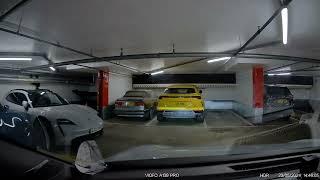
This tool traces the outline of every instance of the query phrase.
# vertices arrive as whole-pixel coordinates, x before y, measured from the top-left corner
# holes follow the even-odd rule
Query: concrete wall
[[[293,94],[295,100],[296,99],[310,99],[311,95],[310,97],[312,89],[298,88],[289,88],[291,93]]]
[[[320,99],[320,77],[314,77],[314,82],[313,86],[310,91],[310,98],[311,100],[315,100],[319,101]]]
[[[115,100],[121,97],[125,94],[125,92],[132,89],[132,77],[130,76],[118,75],[114,74],[110,74],[109,81],[109,104],[114,104]]]
[[[41,83],[40,86],[40,88],[52,90],[53,91],[60,95],[62,97],[66,99],[71,102],[72,101],[76,101],[80,100],[78,96],[71,91],[76,89],[80,90],[85,91],[88,91],[90,87],[88,86],[81,85],[77,85],[61,83]],[[4,82],[0,81],[0,100],[2,100],[5,94],[11,90],[14,89],[35,89],[35,86],[31,85],[31,83],[19,82]]]
[[[234,92],[234,99],[235,103],[233,105],[233,109],[243,116],[248,117],[250,117],[254,115],[253,101],[253,83],[252,74],[252,70],[250,67],[250,69],[246,69],[246,70],[241,72],[237,72],[236,77],[237,82],[238,86],[236,88]]]

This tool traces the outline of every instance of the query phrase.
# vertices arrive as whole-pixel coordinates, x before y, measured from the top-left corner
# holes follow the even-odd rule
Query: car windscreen
[[[33,91],[28,94],[30,99],[32,102],[33,107],[44,107],[53,106],[66,105],[69,103],[57,94],[49,91]]]
[[[126,97],[147,97],[148,94],[146,92],[140,91],[129,91],[123,96]]]
[[[291,94],[288,88],[284,87],[273,87],[271,86],[266,88],[267,94],[267,95],[276,96],[287,96],[291,95]]]
[[[193,88],[170,88],[166,89],[164,93],[167,94],[190,94],[195,93],[195,89]]]

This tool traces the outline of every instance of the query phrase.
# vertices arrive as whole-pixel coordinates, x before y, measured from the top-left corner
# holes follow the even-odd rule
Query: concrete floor
[[[255,126],[232,111],[212,111],[207,113],[204,123],[199,123],[186,119],[174,119],[167,122],[158,122],[155,116],[152,120],[147,121],[131,118],[121,118],[117,117],[106,121],[105,124],[104,135],[97,138],[96,140],[101,150],[104,157],[106,158],[122,151],[124,151],[134,147],[145,145],[159,145],[176,146],[218,145],[232,145],[238,139],[244,136],[252,135],[277,128],[284,124],[292,123],[290,121],[272,124],[272,123],[262,126]]]
[[[215,147],[215,146],[256,144],[277,143],[284,143],[296,140],[308,138],[308,128],[300,125],[297,120],[293,118],[289,120],[280,119],[261,125],[254,125],[232,111],[209,111],[203,123],[199,123],[186,119],[182,119],[170,120],[164,123],[157,121],[156,117],[148,121],[144,121],[140,119],[128,118],[121,118],[117,117],[105,121],[103,135],[95,139],[104,158],[107,158],[116,154],[139,146],[150,145],[162,145],[175,147],[210,146]],[[56,152],[56,156],[63,159],[71,162],[75,160],[75,154],[68,154],[65,152]],[[279,133],[278,129],[285,129]]]

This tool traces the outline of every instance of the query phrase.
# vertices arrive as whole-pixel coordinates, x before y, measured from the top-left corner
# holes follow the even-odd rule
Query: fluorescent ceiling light
[[[231,59],[231,57],[220,57],[222,58],[218,58],[206,61],[209,63],[216,62],[220,61],[227,60]]]
[[[283,44],[287,44],[288,34],[288,10],[287,8],[283,8],[281,11],[282,21],[282,26],[283,40]]]
[[[163,73],[165,71],[159,71],[151,73],[151,75],[154,75]]]
[[[25,57],[0,57],[0,60],[3,61],[31,61],[32,59],[33,58]]]
[[[273,76],[277,75],[278,76],[282,76],[291,75],[291,73],[278,73],[276,74],[268,74],[268,76]]]
[[[51,69],[49,70],[56,71],[56,69],[52,66],[48,67]]]

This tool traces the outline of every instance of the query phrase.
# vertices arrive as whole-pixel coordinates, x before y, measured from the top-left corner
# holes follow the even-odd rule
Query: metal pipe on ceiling
[[[273,71],[275,70],[284,68],[290,66],[300,63],[302,62],[293,62],[295,63],[291,63],[284,65],[269,69],[264,72],[268,72]]]
[[[89,59],[75,60],[57,63],[53,64],[58,67],[59,66],[72,65],[86,63],[98,62],[116,60],[121,60],[140,59],[171,58],[192,57],[214,57],[229,56],[233,54],[231,53],[226,53],[206,52],[186,52],[182,53],[165,53],[143,54],[126,55],[122,56],[115,56],[105,57],[97,59]],[[251,53],[240,53],[236,56],[240,58],[267,59],[281,60],[296,61],[303,62],[316,63],[320,63],[320,59],[307,58],[290,56],[280,55],[261,54]],[[50,66],[48,65],[43,65],[39,66],[35,66],[33,67],[24,68],[21,70],[31,70],[38,69],[47,68]]]
[[[148,73],[164,70],[165,70],[173,68],[178,67],[185,65],[190,64],[197,62],[204,61],[202,60],[206,60],[209,58],[207,57],[203,58],[197,59],[196,60],[192,60],[187,62],[176,64],[171,66],[165,67],[150,71]],[[271,42],[266,43],[255,45],[256,46],[246,47],[245,50],[252,50],[262,48],[269,46],[273,46],[281,43],[281,41],[273,41]],[[237,50],[229,50],[231,51],[226,51],[222,53],[233,53]]]
[[[6,32],[12,34],[26,38],[30,39],[46,44],[50,45],[73,52],[86,56],[96,59],[103,59],[103,58],[95,56],[89,53],[83,52],[69,47],[62,45],[59,43],[55,43],[35,37],[29,35],[23,34],[19,32],[14,31],[0,27],[0,31]],[[134,68],[128,66],[113,62],[106,60],[100,60],[103,61],[108,61],[108,63],[115,64],[113,65],[119,66],[124,68],[133,70],[134,71],[144,73]],[[52,66],[57,66],[56,63],[46,66],[48,67],[54,65]],[[70,64],[74,64],[76,63],[72,63]]]
[[[27,4],[25,3],[32,1],[30,0],[22,0],[16,4],[8,10],[1,15],[0,17],[0,21],[2,21],[11,14],[15,11],[24,6],[25,5]]]
[[[232,57],[234,57],[236,56],[246,48],[260,33],[272,22],[275,18],[276,17],[280,14],[282,9],[287,6],[293,1],[291,0],[284,0],[282,3],[282,4],[273,14],[263,25],[262,27],[258,27],[258,29],[241,47],[234,53]],[[225,60],[224,65],[230,61],[230,59],[226,61]]]

